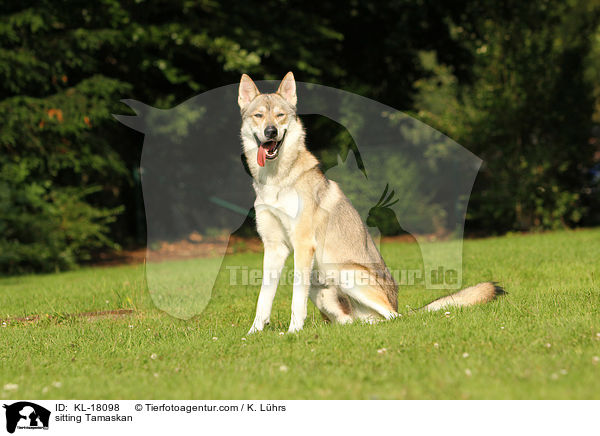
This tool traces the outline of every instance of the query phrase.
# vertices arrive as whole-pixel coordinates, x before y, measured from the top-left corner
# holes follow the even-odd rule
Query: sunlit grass
[[[207,307],[200,315],[187,320],[175,318],[156,308],[157,294],[147,292],[143,265],[106,268],[89,268],[62,274],[5,278],[0,280],[0,319],[43,315],[35,322],[10,322],[0,328],[0,396],[4,398],[125,398],[220,398],[360,399],[379,398],[600,398],[600,259],[600,229],[465,241],[464,248],[464,285],[490,279],[501,283],[510,294],[488,305],[443,313],[421,314],[374,325],[328,326],[311,304],[305,330],[295,335],[282,335],[290,320],[291,285],[281,286],[274,305],[272,323],[263,334],[245,336],[253,318],[258,286],[229,285],[229,271],[223,266]],[[392,244],[383,246],[383,254],[391,268],[417,268],[421,257],[415,244]],[[216,265],[214,258],[172,263],[173,276],[164,276],[166,289],[177,286],[196,270],[200,278]],[[425,304],[444,292],[423,290],[417,286],[400,286],[400,312]],[[260,268],[262,261],[258,254],[240,254],[226,258],[226,264]],[[71,317],[75,313],[132,308],[131,316]],[[202,295],[195,301],[193,295],[183,302],[191,312],[203,308]],[[7,384],[18,384],[17,390],[2,389]]]

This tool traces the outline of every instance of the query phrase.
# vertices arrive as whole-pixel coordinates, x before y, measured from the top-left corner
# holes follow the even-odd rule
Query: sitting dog
[[[359,215],[337,184],[327,179],[319,168],[319,161],[306,149],[304,128],[296,112],[297,95],[294,76],[290,71],[282,81],[275,94],[261,94],[250,77],[244,74],[240,81],[238,98],[242,119],[241,135],[245,157],[252,176],[256,199],[255,204],[257,229],[264,245],[263,281],[258,299],[255,319],[249,333],[260,331],[269,323],[272,305],[283,266],[289,254],[293,251],[295,275],[289,332],[296,332],[302,329],[307,315],[307,303],[309,297],[327,320],[339,323],[349,323],[355,320],[372,321],[379,319],[391,319],[398,316],[397,286]],[[422,309],[437,310],[449,306],[466,306],[490,301],[503,291],[488,281],[434,301]],[[314,281],[315,273],[321,279]]]

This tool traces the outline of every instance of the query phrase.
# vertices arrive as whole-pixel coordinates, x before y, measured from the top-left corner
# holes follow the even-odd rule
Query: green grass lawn
[[[498,281],[509,294],[488,305],[459,310],[415,315],[373,325],[326,325],[311,302],[305,330],[296,335],[279,335],[288,328],[292,286],[281,286],[275,301],[271,326],[261,334],[245,337],[254,315],[258,286],[229,286],[228,272],[220,275],[207,308],[201,315],[186,321],[168,315],[155,307],[145,285],[144,266],[99,267],[52,275],[0,278],[0,319],[44,315],[35,322],[9,322],[0,328],[0,394],[1,398],[172,399],[530,399],[600,399],[600,264],[600,229],[595,229],[464,241],[464,285],[486,280]],[[381,249],[390,268],[418,266],[420,256],[416,244],[387,244]],[[400,286],[400,312],[427,303],[444,292]],[[91,318],[66,316],[75,313],[122,308],[135,310],[130,316]],[[227,257],[227,264],[260,267],[263,259],[257,254],[240,254]],[[215,259],[174,262],[173,269],[201,271]]]

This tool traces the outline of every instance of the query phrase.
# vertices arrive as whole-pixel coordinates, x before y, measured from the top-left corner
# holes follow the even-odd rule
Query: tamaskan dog
[[[398,317],[398,287],[358,213],[336,183],[327,179],[320,169],[318,159],[306,148],[304,128],[296,112],[297,95],[294,76],[290,71],[282,81],[276,93],[262,95],[249,76],[244,74],[240,81],[238,99],[242,118],[241,137],[244,151],[256,194],[255,207],[257,229],[264,245],[263,277],[254,320],[249,333],[260,331],[269,323],[272,305],[285,261],[293,251],[294,277],[289,332],[296,332],[302,329],[307,315],[307,306],[309,297],[328,321],[345,324],[358,320],[367,322]],[[487,281],[433,301],[421,309],[431,311],[453,306],[467,306],[491,301],[504,291],[493,283]]]

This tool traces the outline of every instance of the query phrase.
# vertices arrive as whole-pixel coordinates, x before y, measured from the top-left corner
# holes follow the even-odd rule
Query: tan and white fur
[[[257,304],[256,316],[249,333],[260,331],[269,323],[272,304],[286,258],[293,252],[295,277],[293,291],[289,332],[296,332],[302,329],[307,315],[307,305],[309,297],[325,318],[331,322],[346,323],[359,320],[371,322],[380,319],[392,319],[398,316],[397,287],[358,213],[336,183],[327,179],[319,168],[317,158],[306,149],[304,128],[296,113],[296,86],[293,74],[288,72],[275,94],[261,94],[250,77],[244,74],[241,79],[238,100],[242,117],[241,137],[245,156],[252,176],[256,197],[255,205],[257,229],[264,245],[263,280]],[[490,301],[503,291],[491,283],[481,283],[430,303],[422,310],[437,310],[450,306],[466,306]],[[355,276],[364,280],[343,280]],[[315,273],[322,279],[314,281]]]

